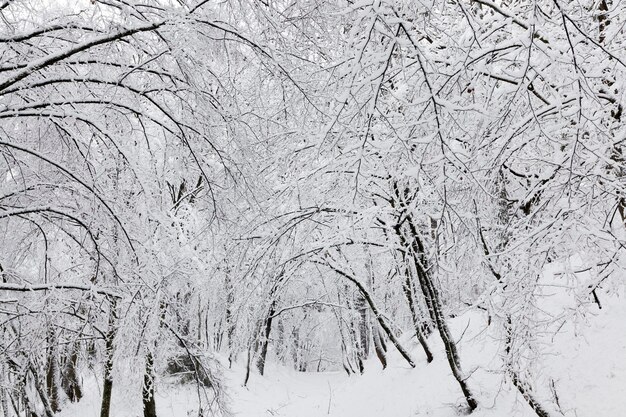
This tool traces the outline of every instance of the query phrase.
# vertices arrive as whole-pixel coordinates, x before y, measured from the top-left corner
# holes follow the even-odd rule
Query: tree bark
[[[111,398],[113,383],[112,375],[113,367],[114,345],[114,341],[116,333],[117,317],[117,302],[113,297],[110,302],[109,328],[105,340],[105,351],[106,359],[104,371],[104,376],[102,400],[101,406],[100,417],[109,417],[110,413]]]
[[[428,363],[432,362],[433,356],[427,342],[426,337],[422,329],[422,325],[415,297],[416,293],[412,275],[406,253],[404,251],[401,255],[402,264],[399,269],[399,274],[405,278],[402,284],[403,289],[411,314],[414,325],[416,337],[425,353]],[[402,233],[402,227],[400,222],[396,222],[392,228],[394,232],[399,239],[401,244],[407,249],[411,246],[407,245],[406,239]],[[390,201],[392,208],[397,209],[399,205],[399,201],[392,200]],[[398,186],[394,182],[394,190],[398,199],[400,198]],[[431,231],[432,229],[432,218],[431,220]]]
[[[411,237],[408,243],[413,255],[414,265],[417,275],[431,318],[435,324],[444,345],[447,359],[452,372],[460,387],[471,411],[475,410],[478,405],[466,381],[462,371],[457,348],[445,319],[439,293],[430,276],[428,264],[425,254],[424,247],[420,239],[411,215],[408,220]]]
[[[46,387],[47,395],[49,400],[50,408],[55,413],[60,411],[59,392],[59,384],[60,376],[58,358],[57,340],[56,339],[54,329],[50,327],[48,330],[47,340],[48,344],[46,355],[47,355],[46,378]]]
[[[269,342],[269,338],[272,328],[273,316],[275,312],[276,308],[276,300],[273,300],[270,305],[270,307],[265,322],[262,340],[261,339],[260,353],[256,364],[260,375],[264,375],[264,372]]]
[[[409,271],[408,265],[405,264],[404,268],[405,270],[405,280],[403,284],[403,291],[407,300],[411,314],[412,319],[414,326],[416,337],[425,353],[428,363],[432,362],[433,356],[426,339],[422,331],[422,325],[415,301],[412,289],[411,278]]]
[[[9,388],[14,384],[11,384],[12,380],[9,375],[9,365],[2,360],[0,360],[0,404],[2,408],[3,413],[3,417],[11,417],[11,413],[9,409],[9,404],[15,408],[14,403],[12,403],[12,397],[10,402],[9,393]],[[16,415],[20,414],[15,410]],[[1,266],[0,269],[1,272]]]
[[[39,396],[43,406],[46,417],[54,417],[54,412],[51,407],[50,401],[46,391],[32,362],[29,366],[32,375],[35,388]]]
[[[233,351],[233,346],[235,330],[234,316],[232,310],[234,303],[234,289],[232,284],[230,274],[230,272],[227,268],[225,278],[226,300],[225,319],[227,331],[227,339],[229,353]]]
[[[248,347],[247,354],[246,371],[243,386],[246,387],[249,380],[251,368],[252,345],[251,343]]]
[[[155,397],[155,389],[154,358],[152,352],[147,352],[145,359],[145,372],[142,390],[143,406],[144,417],[157,417]]]
[[[375,327],[372,333],[375,351],[378,358],[384,370],[387,366],[386,351],[379,329]]]
[[[62,375],[62,386],[68,398],[72,402],[78,402],[83,396],[81,385],[78,376],[77,370],[79,346],[77,341],[71,347],[71,351],[69,352],[69,356],[66,361]]]
[[[368,307],[364,298],[359,294],[356,301],[356,308],[359,314],[359,319],[357,328],[358,330],[358,353],[360,361],[362,362],[368,359],[370,350],[369,347],[370,333],[368,315]]]

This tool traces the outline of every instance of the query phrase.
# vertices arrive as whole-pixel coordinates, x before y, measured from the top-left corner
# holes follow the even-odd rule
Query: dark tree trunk
[[[246,372],[243,385],[244,387],[247,386],[249,379],[251,371],[251,362],[252,352],[253,348],[251,343],[248,347],[247,356],[246,368]]]
[[[356,363],[359,373],[364,374],[364,365],[363,360],[361,354],[360,341],[359,334],[357,329],[358,325],[355,325],[354,320],[351,319],[349,323],[350,328],[351,342],[353,347],[352,351],[352,355]]]
[[[599,22],[599,43],[602,44],[604,43],[606,36],[606,29],[610,23],[610,21],[607,16],[609,8],[606,0],[601,0],[598,6],[598,11],[599,11],[597,19]]]
[[[428,275],[424,270],[420,272],[423,290],[431,306],[432,315],[440,336],[444,344],[446,354],[450,368],[462,391],[469,407],[473,412],[477,407],[477,403],[467,384],[461,368],[460,361],[456,345],[450,332],[442,312],[442,308],[438,293],[433,283]]]
[[[387,365],[386,353],[386,349],[379,330],[376,326],[372,331],[375,352],[383,368],[386,369]]]
[[[378,340],[382,349],[385,353],[389,350],[388,349],[384,336],[380,331],[380,329],[377,329]]]
[[[257,368],[260,374],[263,375],[267,356],[269,342],[269,338],[271,331],[272,327],[273,317],[276,311],[276,300],[273,300],[270,305],[270,307],[265,322],[262,338],[260,342],[260,353],[257,362]]]
[[[226,298],[225,319],[227,331],[227,339],[229,353],[233,351],[233,344],[234,340],[235,328],[234,316],[232,310],[234,303],[234,291],[229,272],[228,268],[226,272],[225,282],[226,292]]]
[[[411,238],[403,243],[411,245],[406,247],[411,249],[414,260],[414,265],[421,288],[426,301],[430,316],[434,323],[444,344],[447,359],[452,372],[460,387],[463,393],[470,410],[475,410],[478,404],[470,390],[463,374],[456,345],[451,334],[444,316],[440,297],[437,289],[430,276],[430,272],[423,245],[410,215],[408,221]]]
[[[399,275],[404,278],[402,285],[403,291],[409,307],[415,331],[416,337],[422,348],[426,356],[428,363],[432,362],[433,356],[426,339],[429,332],[425,335],[423,330],[428,330],[428,326],[422,323],[418,306],[416,301],[416,290],[408,258],[406,252],[401,252],[401,265],[398,271]],[[402,227],[400,222],[396,222],[392,228],[394,232],[399,239],[401,244],[407,249],[410,247],[407,243],[402,231]],[[400,206],[400,202],[392,199],[391,204],[392,208],[396,209]],[[431,217],[431,233],[434,233],[436,229],[436,223]],[[397,185],[394,183],[394,190],[398,195],[399,191]],[[399,195],[395,196],[399,199]]]
[[[226,280],[226,289],[227,293],[225,315],[225,319],[227,340],[227,344],[229,355],[229,367],[232,367],[232,363],[235,355],[234,346],[235,324],[234,315],[232,309],[234,305],[234,292],[230,278],[230,277],[227,271]]]
[[[368,315],[368,307],[363,295],[357,296],[356,305],[359,314],[358,331],[358,339],[359,347],[358,351],[359,357],[361,361],[365,361],[369,356],[370,325]]]
[[[114,345],[114,341],[116,333],[117,309],[117,303],[115,299],[112,299],[110,303],[109,328],[105,340],[105,352],[106,360],[104,370],[104,377],[102,399],[100,417],[109,417],[110,413],[111,398],[113,383],[112,375],[113,367]]]
[[[403,284],[403,291],[407,300],[411,314],[417,339],[425,353],[428,363],[432,362],[433,356],[426,339],[422,331],[422,324],[420,318],[419,312],[416,305],[412,289],[411,278],[409,272],[409,268],[405,263],[405,281]]]
[[[72,402],[78,402],[83,396],[82,390],[77,371],[79,347],[78,341],[77,343],[72,344],[70,352],[65,364],[64,371],[62,375],[62,386],[68,398]]]
[[[343,368],[349,376],[350,375],[354,373],[355,373],[354,369],[352,366],[347,350],[344,340],[342,338],[341,344],[342,360],[342,364]]]
[[[154,358],[152,352],[147,352],[145,360],[145,371],[142,391],[143,403],[144,417],[157,417],[156,409],[155,394]]]
[[[60,376],[57,349],[57,342],[54,330],[49,327],[47,339],[48,345],[47,352],[46,381],[46,390],[49,401],[50,409],[55,413],[60,411],[59,392],[59,384]]]

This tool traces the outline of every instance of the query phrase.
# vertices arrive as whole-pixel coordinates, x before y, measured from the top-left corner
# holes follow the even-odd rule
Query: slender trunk
[[[67,359],[62,377],[62,386],[68,398],[71,402],[78,402],[82,397],[82,390],[77,371],[79,347],[78,341],[72,344],[69,356]]]
[[[46,388],[51,410],[56,413],[60,411],[59,392],[59,367],[57,351],[57,342],[54,330],[55,329],[49,328],[47,338],[48,346],[46,354],[47,354],[46,379]]]
[[[597,19],[599,22],[599,37],[598,39],[600,44],[604,43],[606,36],[606,29],[610,23],[610,21],[608,18],[608,12],[609,8],[606,0],[601,0],[598,6],[599,13]]]
[[[219,352],[221,349],[222,342],[224,333],[222,328],[223,324],[220,322],[218,325],[217,331],[215,333],[213,340],[213,346],[210,348],[214,350],[214,351]]]
[[[251,343],[248,347],[247,356],[246,368],[246,372],[243,385],[244,387],[247,386],[248,380],[249,382],[251,363],[252,349],[252,345]]]
[[[424,247],[420,239],[415,226],[410,217],[408,221],[411,237],[410,244],[414,260],[414,265],[416,272],[431,318],[435,324],[444,345],[447,359],[452,372],[460,387],[471,411],[475,410],[478,404],[469,388],[462,371],[458,351],[444,316],[440,296],[438,291],[430,276],[427,259],[424,255]]]
[[[342,338],[341,344],[342,358],[342,365],[344,369],[348,375],[355,373],[354,369],[351,364],[348,354],[345,342]]]
[[[360,341],[358,332],[357,327],[351,317],[349,324],[349,328],[351,337],[352,355],[356,363],[357,368],[358,366],[359,373],[363,374],[364,370],[364,365],[361,353]]]
[[[2,416],[5,417],[10,417],[9,404],[8,397],[6,391],[6,389],[2,388],[0,393],[0,406],[2,409]]]
[[[226,300],[225,319],[227,330],[227,340],[229,352],[232,352],[234,339],[235,329],[234,317],[232,309],[234,304],[234,291],[230,276],[227,269],[226,276]]]
[[[343,328],[344,321],[340,309],[338,313],[334,307],[332,311],[336,319],[340,337],[340,344],[342,355],[342,365],[347,374],[350,375],[355,372],[350,360],[346,343],[346,337]],[[338,302],[341,303],[341,299],[338,293]]]
[[[356,308],[359,314],[359,319],[357,328],[358,330],[358,354],[361,361],[365,361],[369,356],[369,343],[370,333],[368,315],[368,309],[367,304],[364,298],[358,294],[356,302]]]
[[[265,366],[268,349],[270,332],[271,333],[273,318],[276,308],[276,300],[273,300],[270,306],[267,317],[265,321],[264,331],[261,342],[260,353],[257,362],[257,369],[262,376],[264,373]]]
[[[430,318],[430,314],[428,313],[428,309],[425,304],[425,300],[418,298],[417,294],[419,293],[418,289],[415,283],[418,279],[414,278],[414,273],[410,281],[411,291],[419,322],[419,327],[421,331],[424,338],[428,338],[432,334],[434,330],[434,324]],[[423,302],[419,301],[423,300]]]
[[[380,345],[382,349],[385,353],[388,351],[387,345],[383,335],[380,331],[380,329],[376,329],[378,330],[378,338]]]
[[[225,273],[225,286],[226,296],[225,317],[226,327],[227,345],[229,356],[229,368],[231,367],[236,354],[234,345],[235,327],[235,320],[233,310],[235,300],[234,297],[234,290],[230,273],[230,270],[227,266]]]
[[[109,417],[113,382],[112,373],[113,369],[114,341],[116,333],[117,309],[117,301],[113,298],[110,303],[109,328],[105,340],[105,353],[106,359],[104,371],[104,377],[102,399],[100,417]]]
[[[368,307],[366,301],[362,295],[357,296],[357,307],[360,313],[360,326],[361,350],[363,361],[369,357],[370,349],[370,344],[374,337],[375,337],[374,330],[375,325],[372,325],[368,312]],[[365,260],[366,280],[366,287],[371,294],[374,294],[375,290],[375,271],[373,263],[373,258],[368,246],[367,245],[363,247],[363,249],[366,261]]]
[[[276,352],[276,356],[280,363],[285,364],[285,332],[283,320],[279,319],[277,326],[277,330],[278,336],[277,334]]]
[[[50,400],[44,387],[35,368],[33,364],[30,364],[30,370],[32,375],[35,388],[39,396],[43,406],[46,417],[54,417],[54,412],[51,406]]]
[[[300,344],[299,331],[297,327],[294,327],[291,333],[292,335],[293,341],[291,349],[291,354],[293,362],[294,368],[294,369],[299,370],[299,359],[298,354],[300,346],[299,347]]]
[[[477,403],[469,388],[462,371],[457,348],[442,312],[441,302],[437,290],[426,272],[423,271],[417,275],[421,275],[422,289],[430,301],[432,315],[440,336],[444,344],[447,359],[452,372],[460,387],[465,397],[467,403],[471,411],[477,409]]]
[[[426,335],[423,330],[428,330],[428,327],[424,326],[420,319],[419,308],[415,300],[416,290],[412,277],[412,272],[410,268],[406,253],[401,254],[401,265],[398,269],[399,276],[404,276],[404,280],[402,284],[403,289],[411,314],[414,326],[416,337],[426,356],[428,364],[433,361],[433,355],[428,345],[426,338],[430,331]],[[401,229],[401,224],[397,221],[392,227],[393,231],[399,239],[401,244],[407,249],[410,247],[407,243]],[[394,209],[398,207],[398,202],[391,200],[391,205]],[[394,182],[394,190],[399,193],[398,186]],[[431,230],[435,230],[432,226],[432,218],[431,221]]]
[[[2,361],[0,359],[0,405],[2,409],[2,413],[3,417],[10,417],[9,404],[8,394],[9,380],[9,374],[7,365]]]
[[[198,297],[197,310],[197,331],[196,329],[197,337],[197,344],[206,348],[209,346],[209,339],[203,340],[203,335],[207,334],[206,329],[203,333],[203,321],[205,326],[206,327],[207,322],[202,318],[206,317],[203,310],[203,305],[202,301],[200,297]]]
[[[380,330],[376,326],[373,330],[373,339],[375,351],[378,358],[384,370],[387,366],[386,351],[382,338],[380,334]]]
[[[147,352],[145,359],[145,371],[142,391],[143,403],[144,417],[156,417],[157,415],[156,411],[155,392],[154,358],[152,352]]]
[[[422,330],[422,326],[418,310],[417,310],[412,289],[411,278],[408,270],[408,266],[405,265],[405,281],[403,284],[403,291],[407,300],[411,314],[414,326],[416,337],[425,353],[428,363],[432,362],[433,356]]]

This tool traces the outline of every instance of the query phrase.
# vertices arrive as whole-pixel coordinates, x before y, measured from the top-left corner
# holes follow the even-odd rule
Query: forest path
[[[231,407],[236,417],[452,417],[466,414],[463,397],[451,374],[440,342],[434,335],[429,338],[436,359],[427,365],[424,355],[414,340],[401,339],[418,363],[414,370],[389,346],[389,367],[383,371],[375,356],[367,361],[365,374],[348,376],[345,372],[302,373],[270,362],[263,377],[253,371],[247,388],[243,387],[244,365],[238,362],[232,370],[226,370],[226,379],[231,399]],[[553,410],[553,416],[582,417],[626,417],[626,310],[624,297],[603,298],[603,308],[578,319],[568,326],[564,326],[544,349],[549,351],[547,359],[532,368],[541,384],[534,387],[538,398]],[[493,326],[487,326],[485,317],[478,313],[468,313],[450,321],[452,332],[459,343],[464,370],[471,375],[469,383],[479,401],[479,407],[471,417],[536,417],[533,412],[509,383],[502,384],[497,346],[501,341]],[[196,392],[193,386],[177,387],[162,385],[156,390],[158,417],[189,417],[188,411],[196,404]],[[84,375],[85,397],[78,404],[68,404],[58,417],[98,417],[100,402],[99,378],[87,371]],[[130,387],[119,383],[114,385],[112,417],[138,417],[142,416],[139,387]],[[554,382],[563,414],[556,410],[550,386],[550,380]],[[556,296],[550,299],[552,306],[560,302]]]
[[[397,352],[389,345],[389,367],[384,371],[375,356],[367,360],[365,374],[348,376],[345,372],[302,373],[282,367],[272,366],[267,368],[264,378],[253,373],[247,388],[241,386],[243,370],[232,370],[229,376],[232,392],[233,410],[239,417],[266,417],[270,416],[291,417],[401,417],[424,416],[450,417],[464,414],[464,399],[449,370],[443,351],[443,345],[434,337],[430,338],[436,354],[435,360],[428,364],[416,341],[403,339],[404,346],[410,347],[417,364],[415,369],[410,368]],[[498,360],[494,350],[485,345],[484,330],[486,323],[480,315],[473,314],[453,322],[454,333],[464,340],[473,340],[466,345],[465,353],[474,356],[465,358],[471,370],[478,359],[483,366],[495,366]],[[483,371],[476,371],[483,377],[476,389],[478,393],[492,391],[494,378]],[[508,410],[505,414],[485,408],[475,415],[488,416],[498,416],[511,415]],[[527,415],[519,412],[516,416]]]
[[[417,368],[411,369],[389,345],[389,367],[383,371],[375,356],[367,361],[365,374],[348,376],[345,372],[301,373],[283,367],[269,366],[264,377],[253,373],[247,387],[242,387],[243,369],[229,371],[233,410],[238,417],[420,417],[452,417],[466,414],[463,397],[452,376],[444,356],[443,347],[435,335],[429,338],[435,354],[435,360],[427,365],[424,355],[414,341],[403,340],[417,362]],[[591,417],[626,417],[626,334],[626,305],[623,298],[606,299],[602,310],[597,310],[569,326],[564,326],[544,349],[550,352],[547,359],[533,367],[542,384],[535,387],[536,396],[552,410],[554,416]],[[502,384],[497,349],[499,338],[480,314],[470,313],[450,321],[456,340],[460,340],[462,363],[466,372],[471,373],[470,384],[480,404],[472,417],[537,417],[509,383]],[[551,388],[552,380],[559,398],[560,410],[556,407]],[[566,299],[559,296],[551,298],[551,303],[558,304]]]

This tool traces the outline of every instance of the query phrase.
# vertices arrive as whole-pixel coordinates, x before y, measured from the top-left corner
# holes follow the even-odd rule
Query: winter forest
[[[616,417],[626,416],[626,131],[623,110],[626,88],[626,3],[615,0],[0,0],[0,417],[259,417],[409,417],[413,416]]]

